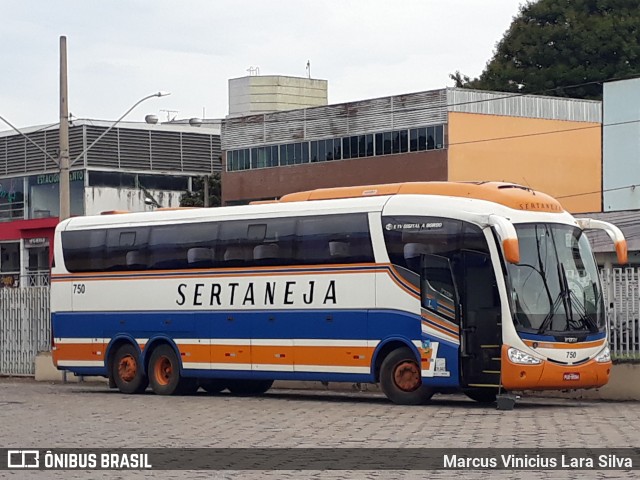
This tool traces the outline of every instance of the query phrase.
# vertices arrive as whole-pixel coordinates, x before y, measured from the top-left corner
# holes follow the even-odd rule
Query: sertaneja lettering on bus
[[[276,282],[267,282],[261,285],[257,285],[251,282],[241,287],[239,283],[231,282],[226,284],[214,283],[197,283],[190,285],[184,283],[178,284],[176,304],[180,306],[186,305],[191,306],[232,306],[236,305],[249,306],[260,305],[264,306],[277,304],[294,305],[297,300],[309,305],[316,300],[321,300],[323,305],[332,304],[337,304],[335,280],[330,280],[326,287],[316,285],[316,281],[300,282],[296,281]]]

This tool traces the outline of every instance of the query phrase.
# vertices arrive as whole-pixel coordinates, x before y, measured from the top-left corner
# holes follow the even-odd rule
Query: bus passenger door
[[[420,256],[421,266],[421,304],[422,332],[431,338],[431,353],[426,359],[423,354],[422,363],[423,376],[438,377],[446,377],[440,380],[458,383],[458,351],[460,315],[458,290],[456,285],[450,260],[446,257],[433,254],[424,254]],[[434,340],[438,342],[437,348],[434,344]]]
[[[500,301],[493,267],[489,254],[470,250],[463,250],[456,263],[455,269],[459,290],[462,309],[461,322],[461,349],[460,353],[462,372],[462,386],[478,389],[496,389],[500,383],[500,353],[502,341],[501,336]]]

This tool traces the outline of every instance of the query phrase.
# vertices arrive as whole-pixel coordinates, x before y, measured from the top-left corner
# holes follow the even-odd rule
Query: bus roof
[[[562,205],[555,199],[548,195],[517,184],[501,182],[407,182],[401,183],[347,187],[327,188],[294,193],[283,196],[278,202],[292,202],[373,196],[405,194],[439,195],[444,196],[470,198],[489,201],[503,205],[512,209],[519,210],[558,213],[564,212]]]

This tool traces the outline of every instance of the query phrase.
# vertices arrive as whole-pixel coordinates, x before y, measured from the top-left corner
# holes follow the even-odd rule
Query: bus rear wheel
[[[430,400],[434,393],[433,389],[428,388],[422,383],[420,366],[416,358],[411,349],[404,347],[395,350],[388,354],[382,363],[380,371],[380,385],[383,392],[393,403],[404,405],[416,405],[423,404]]]
[[[194,393],[197,389],[197,380],[190,378],[182,378],[180,375],[180,365],[179,360],[173,348],[169,345],[163,344],[155,348],[151,355],[149,363],[149,382],[154,393],[161,395],[185,394]]]
[[[271,387],[273,383],[273,380],[229,380],[227,383],[227,387],[232,394],[239,395],[260,395],[266,393]]]
[[[139,361],[139,354],[137,349],[132,345],[127,343],[120,346],[115,352],[111,366],[111,377],[121,393],[130,394],[136,394],[144,392],[149,384],[148,379],[144,374]]]

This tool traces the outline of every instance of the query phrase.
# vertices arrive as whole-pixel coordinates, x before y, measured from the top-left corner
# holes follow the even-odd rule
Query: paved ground
[[[0,379],[0,447],[44,448],[115,447],[230,447],[243,448],[270,447],[496,447],[640,447],[640,403],[599,402],[538,398],[522,398],[515,410],[506,412],[478,405],[460,396],[436,396],[431,406],[405,407],[391,404],[377,393],[321,392],[273,390],[264,396],[251,398],[200,394],[189,397],[162,397],[153,395],[127,396],[100,385],[44,384],[22,379]],[[64,473],[64,478],[365,478],[527,478],[637,478],[640,472],[608,471],[595,472],[565,471],[526,472],[370,471],[179,472],[80,472]],[[0,472],[9,478],[60,478],[60,472],[22,472]]]

